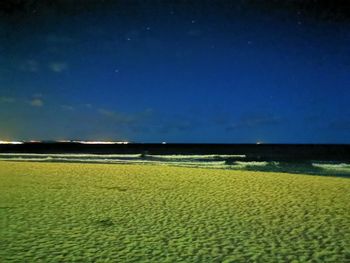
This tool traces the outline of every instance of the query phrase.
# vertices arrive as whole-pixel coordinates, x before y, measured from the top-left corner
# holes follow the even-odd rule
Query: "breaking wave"
[[[246,155],[219,155],[215,154],[209,155],[160,155],[138,154],[35,154],[29,153],[25,154],[21,153],[0,153],[0,160],[11,161],[24,161],[47,162],[64,162],[87,163],[123,164],[149,164],[166,165],[186,167],[225,169],[257,171],[276,172],[282,172],[308,174],[321,175],[333,175],[350,176],[350,163],[319,162],[299,163],[295,163],[268,161],[251,161],[245,160]]]

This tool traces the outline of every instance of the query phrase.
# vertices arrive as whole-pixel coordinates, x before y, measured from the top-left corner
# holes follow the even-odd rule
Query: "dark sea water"
[[[291,173],[350,177],[350,149],[348,145],[258,145],[250,144],[246,145],[192,144],[141,144],[109,145],[83,145],[75,143],[30,143],[18,145],[0,145],[0,160],[17,161],[58,162],[95,163],[118,164],[129,164],[166,165],[199,168],[224,169]]]

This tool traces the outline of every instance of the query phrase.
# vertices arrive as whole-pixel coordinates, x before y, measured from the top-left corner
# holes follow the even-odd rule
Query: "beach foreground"
[[[157,165],[46,163],[0,161],[0,262],[7,262],[286,262],[350,262],[350,179],[346,178],[280,173],[240,171],[162,166]]]

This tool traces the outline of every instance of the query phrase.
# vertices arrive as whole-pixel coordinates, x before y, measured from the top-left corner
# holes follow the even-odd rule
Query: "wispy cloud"
[[[107,117],[109,120],[121,125],[132,124],[135,122],[136,118],[136,117],[130,114],[122,113],[120,112],[103,109],[98,109],[98,113],[105,117]]]
[[[68,111],[73,111],[75,108],[73,106],[69,105],[61,105],[61,109]]]
[[[64,62],[51,62],[49,65],[49,69],[54,72],[56,73],[60,73],[68,69],[68,64]]]
[[[30,100],[29,104],[34,107],[42,107],[44,104],[43,100],[39,98],[32,98],[34,99]]]
[[[16,97],[12,97],[0,96],[0,103],[5,104],[16,103],[17,106],[24,105],[29,105],[33,107],[42,107],[44,104],[44,102],[41,94],[35,94],[30,98]]]
[[[187,33],[187,35],[191,36],[192,37],[198,37],[202,35],[202,31],[198,29],[191,29],[193,30],[189,30]]]
[[[176,133],[189,131],[195,127],[195,124],[192,122],[188,120],[173,120],[175,121],[164,123],[163,123],[160,125],[158,127],[159,132],[163,134]]]
[[[145,110],[141,112],[133,113],[128,113],[110,110],[109,110],[102,108],[98,109],[98,113],[109,120],[111,122],[120,126],[126,126],[132,129],[135,125],[139,125],[147,119],[152,115],[152,110],[148,109]]]
[[[66,44],[73,43],[74,41],[74,39],[70,37],[62,35],[51,34],[46,37],[46,41],[49,43],[58,44]]]
[[[12,97],[0,96],[0,103],[13,103],[17,100],[16,99]]]
[[[252,116],[248,116],[242,117],[239,121],[231,123],[228,124],[226,128],[227,130],[231,130],[245,128],[255,128],[263,126],[274,125],[280,124],[282,120],[281,118],[275,116],[267,115],[256,115]]]
[[[19,68],[21,71],[30,72],[34,73],[39,71],[39,63],[35,60],[29,59],[24,61],[19,64]]]

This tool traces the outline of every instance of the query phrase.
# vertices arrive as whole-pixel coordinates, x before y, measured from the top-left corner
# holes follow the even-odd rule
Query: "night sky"
[[[13,0],[0,2],[0,140],[58,140],[69,139],[92,140],[127,140],[137,142],[254,143],[258,141],[269,143],[350,143],[350,8],[346,1],[243,1],[80,1],[46,1]]]

